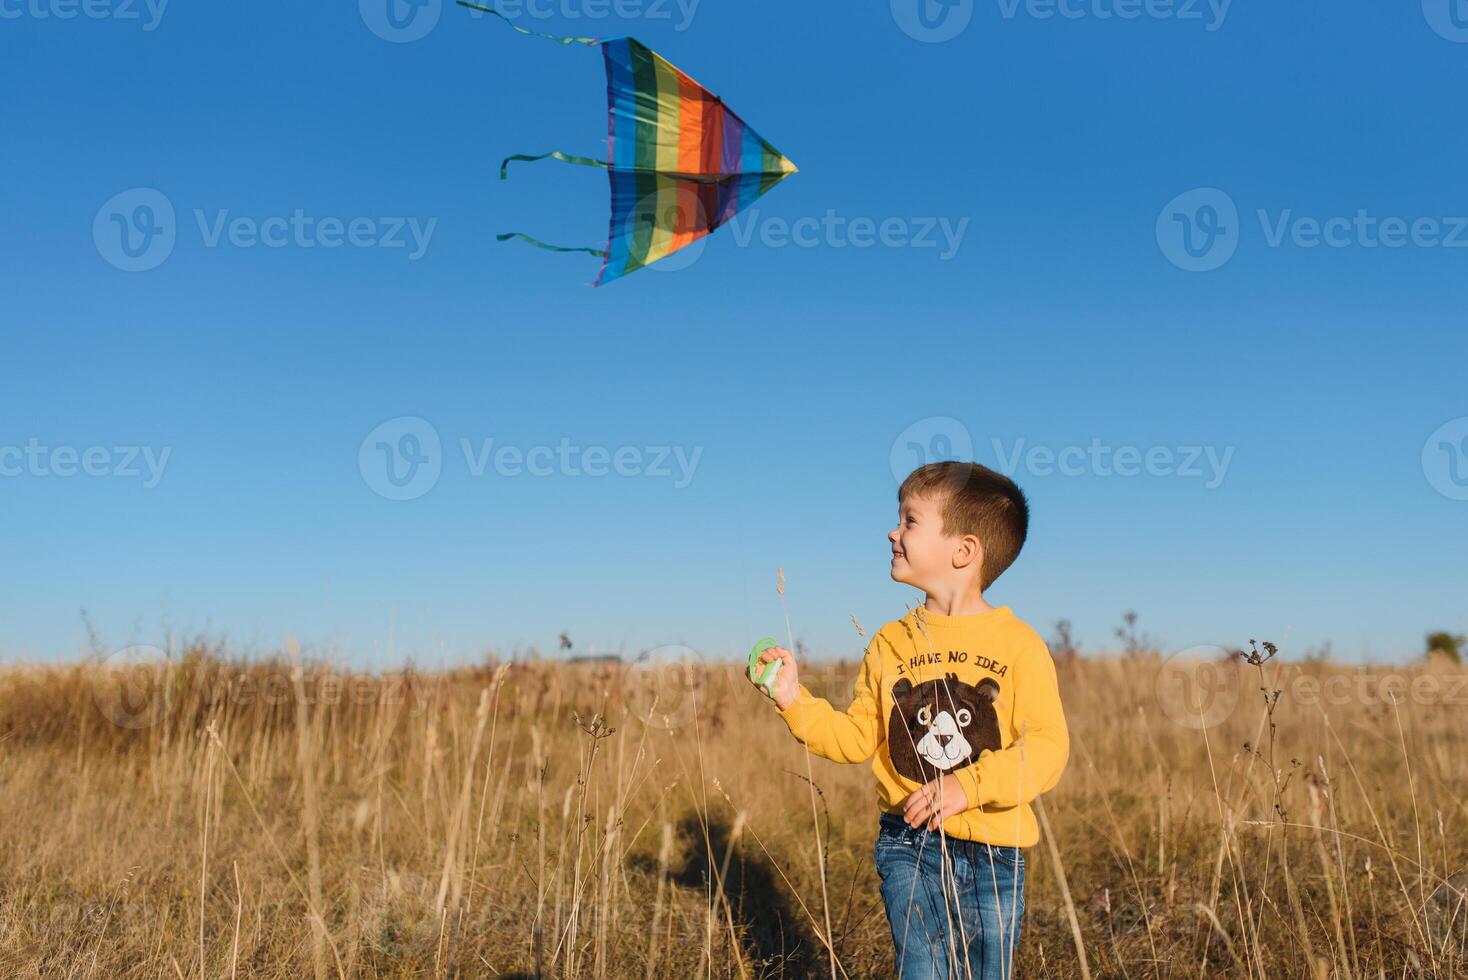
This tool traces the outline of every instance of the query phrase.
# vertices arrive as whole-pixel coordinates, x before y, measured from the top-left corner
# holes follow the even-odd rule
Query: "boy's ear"
[[[975,535],[969,534],[961,537],[953,555],[954,568],[982,567],[983,557],[983,548],[981,540]]]

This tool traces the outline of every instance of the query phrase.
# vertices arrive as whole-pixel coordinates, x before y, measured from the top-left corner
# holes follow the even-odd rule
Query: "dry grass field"
[[[77,978],[358,977],[875,977],[892,975],[891,947],[871,860],[877,816],[870,768],[811,760],[732,664],[570,665],[536,660],[433,673],[352,674],[318,662],[232,660],[226,650],[199,644],[161,663],[5,668],[0,680],[0,976]],[[1188,668],[1150,653],[1063,657],[1057,666],[1073,739],[1068,771],[1042,803],[1046,832],[1032,851],[1018,977],[1448,977],[1468,975],[1464,899],[1468,846],[1468,669],[1440,660],[1388,672],[1262,653],[1259,664],[1223,657]],[[807,668],[809,686],[844,706],[856,664]]]

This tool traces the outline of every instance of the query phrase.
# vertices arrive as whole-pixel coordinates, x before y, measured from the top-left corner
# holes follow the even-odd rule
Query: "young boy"
[[[977,463],[943,462],[920,467],[899,488],[899,524],[890,534],[892,579],[924,591],[925,604],[879,630],[864,654],[850,707],[843,713],[799,684],[795,658],[786,648],[770,648],[761,660],[781,659],[773,700],[792,733],[814,754],[845,764],[872,760],[880,812],[875,862],[896,950],[897,973],[906,980],[953,976],[1010,980],[1024,908],[1024,849],[1036,843],[1040,832],[1029,802],[1056,785],[1068,758],[1069,739],[1052,658],[1043,640],[1007,608],[990,606],[983,594],[1018,555],[1027,534],[1029,505],[1014,481]]]

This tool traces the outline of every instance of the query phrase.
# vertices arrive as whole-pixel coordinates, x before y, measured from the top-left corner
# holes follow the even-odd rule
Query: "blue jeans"
[[[956,977],[977,980],[1011,980],[1024,908],[1024,856],[1021,848],[967,841],[908,826],[899,816],[882,812],[875,850],[875,863],[895,947],[898,976],[903,980]]]

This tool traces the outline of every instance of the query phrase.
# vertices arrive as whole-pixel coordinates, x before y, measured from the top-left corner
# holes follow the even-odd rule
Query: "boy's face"
[[[953,575],[955,554],[963,545],[963,539],[943,534],[941,511],[944,500],[940,495],[908,496],[899,504],[899,525],[887,535],[892,548],[891,573],[892,580],[927,591]]]

